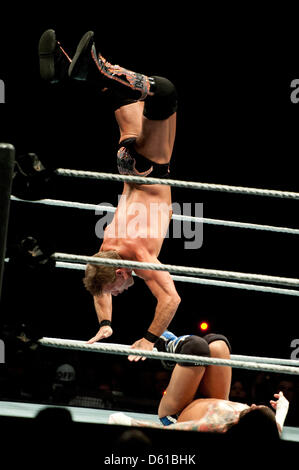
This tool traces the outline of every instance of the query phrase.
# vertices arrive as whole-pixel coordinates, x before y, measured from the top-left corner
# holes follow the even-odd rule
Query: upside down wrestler
[[[55,30],[48,30],[43,33],[39,43],[40,71],[43,78],[51,82],[62,80],[76,80],[85,81],[100,92],[110,96],[120,135],[117,156],[117,165],[120,174],[163,178],[169,176],[169,166],[174,144],[176,129],[177,94],[174,84],[164,77],[143,75],[109,63],[102,55],[97,53],[94,40],[94,34],[91,30],[83,36],[72,59],[66,53],[57,40]],[[115,259],[122,259],[143,262],[159,263],[158,257],[171,219],[171,188],[168,186],[125,183],[119,203],[112,222],[105,230],[102,244],[99,251],[93,256]],[[94,303],[100,326],[99,330],[89,343],[109,337],[112,333],[111,323],[112,317],[112,297],[120,294],[134,284],[131,269],[88,264],[86,268],[84,285],[94,298]],[[168,272],[134,269],[135,274],[143,279],[157,301],[154,317],[144,337],[133,343],[132,348],[151,350],[155,342],[166,329],[175,314],[180,303],[180,299],[171,276]],[[142,206],[145,216],[139,220],[137,229],[131,230],[135,207]],[[153,206],[159,207],[158,222],[152,225],[148,216]],[[139,356],[129,356],[129,360],[139,361]]]

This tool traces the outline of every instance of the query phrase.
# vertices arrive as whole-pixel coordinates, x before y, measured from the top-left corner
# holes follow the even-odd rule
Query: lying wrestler
[[[72,79],[85,81],[105,93],[109,92],[120,134],[117,161],[119,173],[123,174],[164,178],[169,176],[169,166],[174,144],[176,129],[177,94],[174,85],[165,78],[156,76],[150,77],[127,70],[117,65],[112,65],[96,52],[93,32],[86,33],[81,40],[73,59],[70,59],[57,41],[54,30],[48,30],[42,36],[39,44],[40,68],[42,77],[52,82],[62,79],[67,75]],[[170,186],[125,184],[119,203],[112,222],[105,230],[102,244],[99,251],[93,256],[116,259],[123,259],[141,262],[159,263],[158,258],[171,218],[171,190]],[[92,294],[100,328],[96,335],[90,339],[89,344],[112,335],[112,297],[122,293],[134,284],[131,269],[103,266],[87,265],[84,283],[87,290]],[[132,348],[151,350],[155,342],[168,326],[176,312],[181,301],[169,272],[134,269],[135,274],[143,279],[157,301],[154,317],[145,335],[133,344]],[[153,207],[157,212],[153,223],[150,216]],[[129,360],[139,361],[140,356],[129,356]],[[141,212],[136,223],[136,210],[142,208]]]
[[[270,403],[276,414],[269,407],[261,405],[248,405],[228,400],[231,382],[231,368],[226,366],[218,366],[210,365],[206,367],[189,363],[178,363],[174,367],[168,387],[159,404],[158,414],[162,425],[173,429],[194,430],[208,432],[218,432],[223,433],[229,430],[235,425],[249,427],[259,426],[267,430],[268,437],[281,434],[288,408],[288,402],[281,392],[273,396],[278,400],[270,400]],[[156,347],[159,351],[183,354],[229,359],[231,347],[228,340],[224,335],[209,334],[202,338],[194,335],[188,335],[177,337],[166,330],[156,343]],[[135,420],[121,413],[111,414],[109,423],[114,423],[140,426],[161,427],[161,425]]]

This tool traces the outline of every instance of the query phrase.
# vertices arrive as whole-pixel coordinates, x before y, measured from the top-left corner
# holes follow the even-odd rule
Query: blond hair
[[[83,283],[88,292],[90,292],[93,296],[102,294],[103,287],[107,284],[113,283],[116,279],[116,267],[112,266],[97,265],[91,264],[86,264],[85,276],[83,280]],[[117,259],[121,259],[121,257],[116,250],[110,250],[108,251],[102,251],[92,256],[100,258]]]

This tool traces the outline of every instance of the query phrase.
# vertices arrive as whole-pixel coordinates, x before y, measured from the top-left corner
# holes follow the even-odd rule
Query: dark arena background
[[[67,14],[41,3],[38,8],[19,7],[1,17],[0,76],[5,88],[5,102],[0,104],[0,141],[15,146],[16,160],[27,153],[35,153],[47,169],[66,168],[116,173],[116,151],[119,134],[113,113],[102,96],[80,82],[51,86],[40,78],[37,49],[40,36],[47,28],[53,28],[64,49],[72,56],[81,37],[88,29],[95,32],[97,48],[109,61],[146,74],[168,77],[176,86],[179,98],[176,142],[171,162],[171,178],[182,180],[299,192],[298,169],[299,96],[294,80],[299,79],[298,26],[290,10],[285,16],[276,11],[230,11],[228,6],[206,12],[200,5],[198,12],[171,4],[167,14],[156,5],[119,7],[75,6]],[[39,448],[43,449],[43,459],[67,463],[83,455],[87,462],[99,465],[119,464],[105,459],[112,455],[134,455],[133,444],[141,438],[148,454],[162,457],[147,463],[193,465],[192,456],[198,466],[219,461],[227,468],[236,463],[237,447],[222,435],[142,428],[141,434],[126,441],[126,426],[107,425],[107,416],[114,411],[155,415],[171,374],[156,359],[130,363],[126,357],[43,347],[37,341],[42,337],[89,340],[99,329],[91,295],[83,288],[83,271],[55,268],[51,264],[34,262],[24,251],[24,240],[33,237],[46,260],[54,251],[90,256],[99,250],[101,241],[94,232],[100,216],[93,211],[55,207],[11,201],[1,300],[0,335],[5,352],[0,368],[0,409],[3,452],[18,460],[15,450],[25,452],[27,463],[38,463]],[[169,329],[178,335],[189,334],[204,335],[199,326],[204,320],[208,325],[207,331],[225,334],[231,342],[233,354],[299,359],[298,297],[222,287],[175,283],[182,301]],[[164,241],[159,260],[166,264],[298,278],[298,235],[203,224],[203,245],[197,249],[185,249],[185,239],[170,237]],[[233,369],[230,400],[268,404],[274,393],[281,389],[291,403],[285,424],[290,433],[274,450],[266,441],[256,456],[249,437],[243,444],[242,458],[291,462],[299,441],[298,376]],[[268,225],[298,228],[299,200],[172,188],[173,203],[203,203],[203,217]],[[155,301],[143,281],[137,279],[133,288],[113,300],[113,336],[105,341],[129,345],[143,336],[153,318]],[[44,197],[69,201],[117,204],[123,183],[57,177]],[[42,433],[36,425],[39,410],[50,406],[60,410],[42,421]],[[65,409],[73,411],[72,423],[66,424]]]

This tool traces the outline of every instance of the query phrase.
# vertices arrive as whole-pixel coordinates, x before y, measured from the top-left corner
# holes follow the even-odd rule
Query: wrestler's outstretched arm
[[[98,296],[94,296],[94,303],[97,316],[100,324],[104,320],[109,320],[111,323],[112,317],[112,298],[111,293],[105,293]],[[106,325],[101,327],[96,335],[88,341],[88,344],[91,344],[104,338],[111,336],[113,332],[111,326]]]
[[[168,272],[143,270],[135,270],[136,274],[144,279],[145,282],[157,300],[157,303],[153,320],[148,329],[149,332],[158,337],[166,330],[175,314],[177,310],[181,300],[176,290],[173,280]],[[141,338],[131,346],[134,349],[139,349],[152,350],[154,346],[154,342],[151,342],[144,338]],[[144,358],[140,356],[130,356],[127,358],[131,361],[137,361]]]

